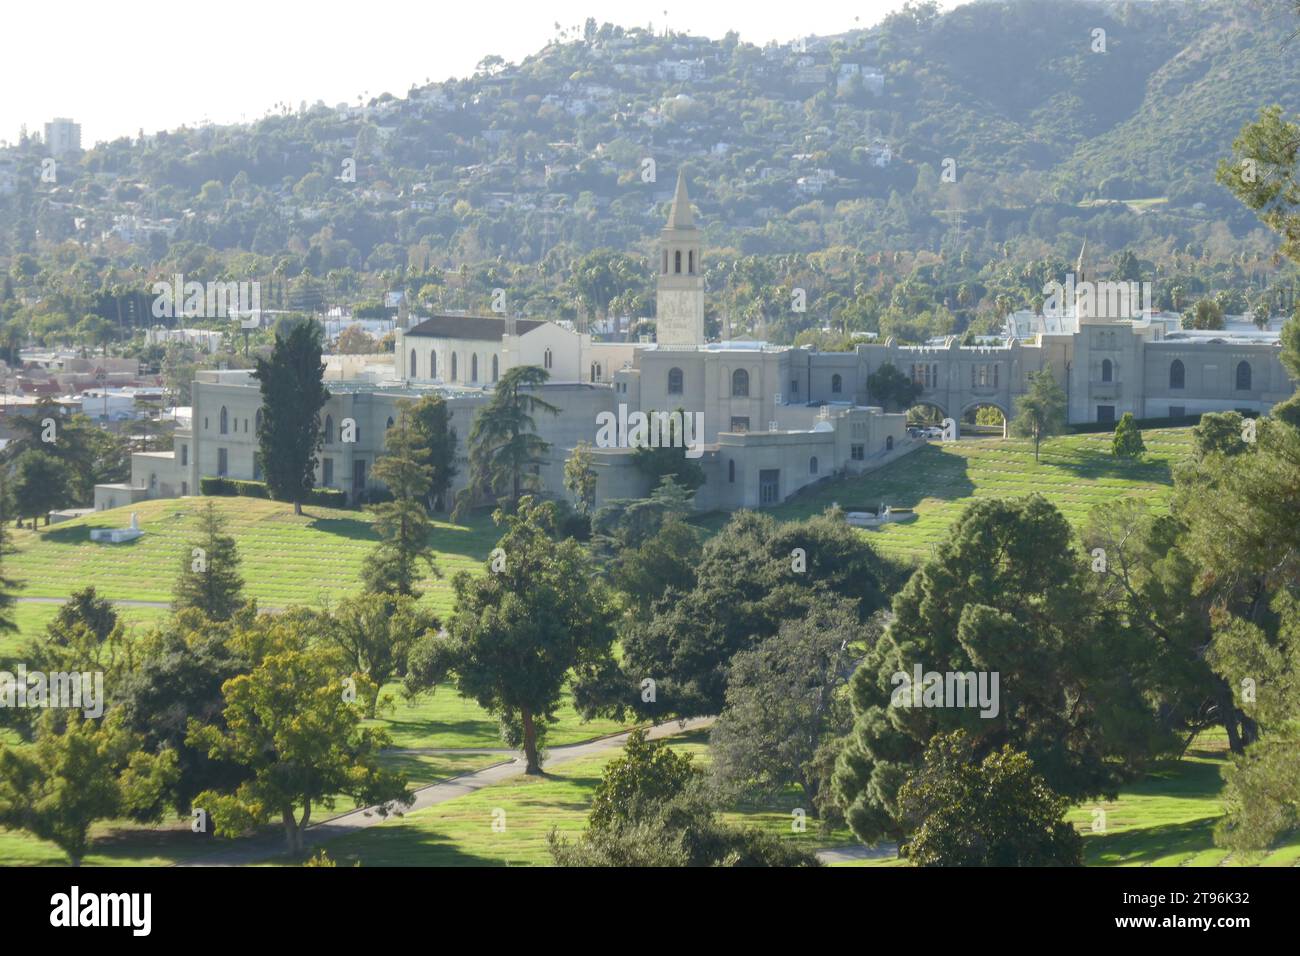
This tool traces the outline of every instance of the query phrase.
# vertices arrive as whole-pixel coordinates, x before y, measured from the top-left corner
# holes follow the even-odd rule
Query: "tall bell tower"
[[[704,284],[701,260],[701,234],[694,224],[684,172],[679,171],[675,193],[666,226],[661,232],[659,270],[656,293],[656,316],[657,342],[662,348],[694,349],[704,345]]]

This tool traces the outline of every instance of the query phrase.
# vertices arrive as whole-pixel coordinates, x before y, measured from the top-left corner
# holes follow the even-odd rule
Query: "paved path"
[[[888,859],[897,857],[897,845],[890,843],[884,843],[875,847],[867,847],[860,845],[852,845],[825,849],[817,852],[816,856],[822,863],[830,865],[865,860]]]
[[[122,599],[109,599],[112,604],[131,607],[170,609],[171,602]],[[20,596],[16,598],[17,603],[56,605],[64,605],[70,598],[64,597],[24,597]]]
[[[404,814],[442,803],[523,774],[525,763],[519,757],[415,790],[415,801]],[[278,834],[273,838],[241,840],[225,848],[192,860],[180,862],[177,866],[232,866],[252,864],[283,853],[282,835]],[[385,821],[370,807],[348,812],[308,827],[304,837],[305,848],[312,848],[339,837],[375,826]],[[550,748],[545,763],[548,770],[572,761],[620,749],[627,740],[628,731],[581,743]],[[660,724],[649,729],[647,735],[652,740],[710,726],[714,718],[708,717]],[[425,753],[492,753],[496,750],[468,749],[464,750],[418,751]]]

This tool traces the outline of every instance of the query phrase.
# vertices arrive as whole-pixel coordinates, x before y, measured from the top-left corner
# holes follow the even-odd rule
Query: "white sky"
[[[319,0],[311,3],[274,0],[126,0],[66,0],[56,5],[16,0],[5,4],[0,19],[6,41],[0,61],[0,139],[14,142],[23,123],[34,133],[56,115],[81,122],[83,144],[208,121],[223,123],[257,119],[277,102],[355,103],[359,93],[405,95],[413,83],[469,75],[483,55],[497,54],[514,63],[541,48],[555,33],[554,24],[581,25],[588,16],[627,27],[651,24],[716,39],[732,28],[747,42],[787,41],[808,34],[830,34],[870,25],[901,5],[903,0],[728,0],[640,0],[403,0]]]

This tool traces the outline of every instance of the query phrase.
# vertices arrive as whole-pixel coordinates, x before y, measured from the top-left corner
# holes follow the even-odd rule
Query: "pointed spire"
[[[1085,236],[1075,266],[1075,275],[1076,283],[1085,281],[1086,277],[1085,273],[1086,267],[1086,238]]]
[[[674,198],[672,202],[667,224],[669,229],[693,229],[693,219],[690,202],[687,192],[684,170],[679,169]]]

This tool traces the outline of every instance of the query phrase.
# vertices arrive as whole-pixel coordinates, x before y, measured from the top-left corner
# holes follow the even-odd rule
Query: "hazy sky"
[[[5,4],[0,19],[7,41],[0,56],[0,140],[16,141],[21,124],[36,132],[53,116],[68,116],[81,123],[83,144],[206,121],[222,123],[256,119],[276,103],[356,102],[358,94],[404,96],[413,83],[465,76],[485,54],[498,54],[515,63],[555,36],[555,22],[571,28],[590,17],[624,26],[662,26],[716,39],[732,28],[747,42],[787,41],[801,35],[835,33],[878,22],[885,14],[902,6],[902,0],[693,1],[572,0],[419,2],[387,0],[318,0],[312,3],[244,0],[94,2],[70,0],[54,5],[18,1]]]

